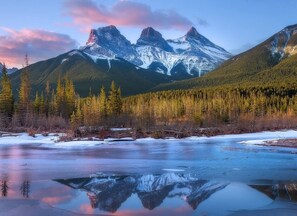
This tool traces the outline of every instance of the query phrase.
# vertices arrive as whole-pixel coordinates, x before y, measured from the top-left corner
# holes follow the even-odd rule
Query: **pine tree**
[[[121,90],[120,86],[117,90],[117,114],[121,114],[122,112],[122,103],[123,105],[122,101],[121,94]]]
[[[26,54],[25,59],[25,67],[22,71],[21,78],[21,82],[19,92],[19,103],[18,110],[20,118],[20,121],[21,125],[25,125],[26,119],[28,117],[30,110],[30,88],[29,77],[28,68],[29,64],[28,61],[28,57]]]
[[[76,98],[74,86],[72,81],[67,78],[63,79],[63,83],[60,78],[59,76],[56,92],[56,96],[57,110],[59,115],[67,119],[70,118],[74,110],[75,106],[75,96]]]
[[[40,108],[40,100],[38,92],[36,92],[36,94],[34,102],[34,109],[35,113],[39,114]]]
[[[108,113],[111,115],[117,115],[121,114],[122,110],[121,89],[120,91],[120,88],[117,89],[115,84],[114,81],[112,81],[109,94],[108,107]]]
[[[59,77],[58,79],[56,91],[56,95],[55,100],[56,98],[57,109],[58,115],[62,116],[64,112],[65,108],[65,106],[64,101],[65,103],[64,96],[64,88],[62,84],[61,78]]]
[[[65,114],[66,118],[70,117],[71,114],[74,110],[75,106],[75,94],[74,85],[72,81],[66,78],[65,79],[65,98],[66,112]]]
[[[49,81],[46,82],[45,93],[44,108],[44,112],[47,118],[49,116],[50,108],[50,86]]]
[[[76,129],[81,125],[83,120],[81,107],[79,102],[77,102],[76,107],[76,111],[73,111],[70,117],[70,121],[72,129]]]
[[[5,64],[3,65],[2,74],[2,78],[1,83],[2,89],[0,93],[0,111],[2,123],[4,127],[7,127],[11,120],[13,115],[14,109],[14,102],[11,84],[10,80],[7,74],[7,70]]]
[[[45,114],[45,103],[43,91],[40,96],[39,111],[40,114]]]
[[[107,116],[107,99],[105,89],[102,85],[101,91],[100,89],[99,102],[100,116],[104,118]]]

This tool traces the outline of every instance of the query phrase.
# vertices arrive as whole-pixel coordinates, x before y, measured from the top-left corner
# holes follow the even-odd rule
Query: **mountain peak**
[[[96,30],[95,29],[91,29],[88,40],[87,39],[86,45],[88,45],[96,43],[96,37],[97,39],[96,34]]]
[[[171,75],[180,79],[180,77],[187,78],[194,76],[199,76],[213,69],[218,65],[230,57],[231,55],[222,48],[214,44],[202,35],[193,27],[189,30],[187,34],[182,37],[175,40],[165,40],[160,32],[151,27],[144,28],[136,44],[133,44],[122,35],[116,27],[112,25],[91,30],[89,39],[86,46],[80,48],[81,50],[91,56],[98,56],[101,58],[122,58],[137,66],[159,72],[164,74]],[[208,51],[209,47],[212,47],[211,51]]]
[[[105,39],[110,40],[113,38],[117,38],[122,36],[118,29],[113,25],[109,25],[111,26],[107,26],[96,29],[91,29],[88,41],[87,41],[86,45],[91,45],[95,43],[97,43],[98,44],[102,39],[107,40]]]
[[[187,31],[186,37],[189,38],[189,37],[196,38],[200,35],[196,29],[196,28],[192,26],[188,32]]]
[[[151,38],[162,39],[162,34],[154,29],[155,28],[149,27],[148,27],[144,29],[143,28],[140,38]]]
[[[162,36],[162,34],[151,27],[148,27],[144,29],[143,30],[139,39],[138,39],[136,44],[140,46],[145,45],[157,47],[164,49],[166,51],[171,52],[173,51],[166,41]]]
[[[293,24],[295,25],[290,25],[284,28],[285,29],[296,30],[297,28],[297,24]]]

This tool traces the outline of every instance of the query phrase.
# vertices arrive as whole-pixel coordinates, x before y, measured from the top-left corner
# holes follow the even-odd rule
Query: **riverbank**
[[[267,146],[280,147],[293,148],[297,148],[297,138],[293,138],[295,139],[284,139],[276,140],[264,141],[266,142],[259,144],[262,146]]]
[[[170,137],[160,138],[146,137],[134,138],[128,134],[131,129],[127,128],[112,128],[112,134],[114,135],[103,139],[97,136],[92,136],[75,138],[69,137],[69,135],[65,133],[52,133],[34,134],[34,136],[27,133],[2,133],[0,137],[0,145],[11,145],[18,144],[22,145],[29,144],[33,144],[42,145],[48,147],[66,148],[69,147],[88,147],[123,142],[149,143],[159,141],[163,142],[174,141],[197,141],[226,140],[234,140],[238,143],[245,145],[285,147],[297,148],[297,130],[268,131],[253,133],[232,134],[228,134],[209,136],[192,136],[181,138]]]

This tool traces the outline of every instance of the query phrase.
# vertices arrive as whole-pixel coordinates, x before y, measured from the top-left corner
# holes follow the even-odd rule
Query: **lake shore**
[[[81,148],[86,147],[92,147],[104,144],[124,142],[122,143],[149,143],[159,141],[164,142],[173,141],[177,142],[182,141],[204,141],[216,139],[220,139],[225,140],[234,139],[237,143],[245,145],[265,146],[291,148],[297,148],[296,144],[297,142],[297,130],[262,131],[253,133],[229,134],[221,134],[209,136],[203,135],[182,137],[182,138],[171,136],[162,137],[144,136],[135,137],[131,128],[111,128],[108,134],[104,137],[99,136],[95,134],[88,133],[87,136],[75,137],[71,134],[65,133],[41,133],[31,134],[26,132],[24,133],[7,133],[1,132],[0,139],[0,144],[4,145],[19,144],[21,145],[30,144],[44,145],[48,147],[56,147],[60,148],[77,147]]]
[[[100,126],[96,127],[85,127],[83,126],[76,129],[63,129],[47,131],[31,128],[27,128],[7,129],[7,131],[0,131],[0,138],[4,136],[17,136],[21,133],[26,133],[30,136],[35,137],[36,134],[41,134],[45,136],[49,134],[59,134],[60,141],[79,141],[83,140],[96,141],[103,141],[107,139],[112,139],[121,141],[129,138],[129,141],[133,140],[146,138],[163,139],[171,138],[180,139],[190,137],[210,137],[224,135],[234,135],[238,134],[255,133],[266,131],[273,132],[277,131],[290,130],[297,130],[297,128],[287,127],[269,127],[265,126],[261,127],[249,128],[249,129],[230,124],[231,125],[223,125],[216,127],[206,127],[180,126],[174,126],[170,125],[147,128],[115,127],[117,128]],[[271,145],[274,143],[269,143],[266,145]]]
[[[293,148],[297,148],[297,138],[294,138],[290,139],[286,139],[272,140],[266,141],[263,143],[262,143],[258,145],[265,146],[280,147]]]

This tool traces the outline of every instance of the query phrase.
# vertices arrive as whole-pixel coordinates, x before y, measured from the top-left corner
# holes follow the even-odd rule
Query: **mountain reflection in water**
[[[115,213],[132,195],[136,195],[141,202],[144,209],[153,210],[159,206],[161,206],[165,199],[178,198],[187,203],[193,211],[199,209],[199,205],[210,198],[211,196],[224,189],[228,186],[233,187],[236,183],[223,182],[200,180],[195,178],[190,175],[186,175],[177,173],[166,173],[161,175],[151,175],[107,176],[104,175],[95,177],[87,178],[61,179],[55,181],[68,186],[74,189],[79,189],[85,192],[89,198],[91,207],[102,211]],[[258,192],[262,196],[268,201],[271,202],[278,198],[296,202],[297,200],[297,183],[279,183],[277,184],[245,185],[249,190]]]

